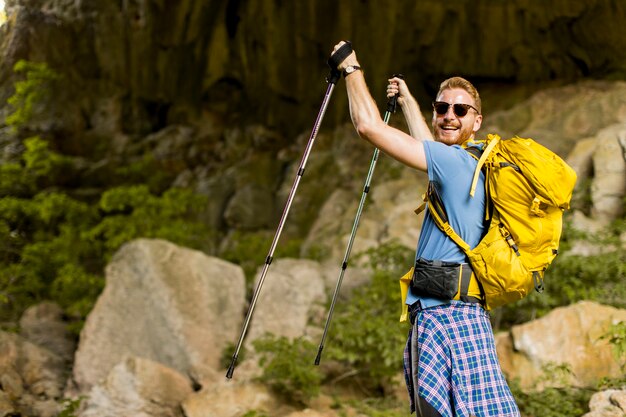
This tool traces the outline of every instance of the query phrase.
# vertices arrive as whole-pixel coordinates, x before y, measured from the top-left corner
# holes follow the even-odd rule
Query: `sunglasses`
[[[436,101],[432,103],[434,111],[439,115],[444,115],[447,113],[449,106],[453,106],[453,110],[454,114],[458,117],[464,117],[469,111],[471,109],[475,110],[477,114],[480,114],[478,110],[473,106],[468,104],[460,103],[452,104],[445,102],[440,101]]]

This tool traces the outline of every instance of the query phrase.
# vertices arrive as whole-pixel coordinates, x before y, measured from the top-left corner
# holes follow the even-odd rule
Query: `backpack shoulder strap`
[[[470,247],[455,231],[449,223],[445,208],[434,183],[429,182],[427,195],[428,205],[428,209],[437,227],[451,239],[468,255],[471,251]]]
[[[474,159],[479,160],[482,155],[483,151],[479,148],[475,146],[469,146],[465,148],[464,148]]]
[[[497,135],[489,135],[486,148],[482,152],[482,154],[479,159],[475,170],[470,189],[470,196],[474,197],[476,187],[481,170],[491,153],[500,140],[500,137]]]

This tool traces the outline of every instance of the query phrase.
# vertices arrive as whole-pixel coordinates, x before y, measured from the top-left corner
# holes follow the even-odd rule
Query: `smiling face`
[[[446,113],[441,115],[434,111],[433,114],[432,124],[434,131],[435,140],[448,145],[461,144],[469,139],[473,139],[475,134],[480,128],[482,121],[482,116],[475,109],[471,109],[462,117],[456,115],[454,111],[454,104],[468,104],[476,108],[477,106],[472,96],[465,90],[461,88],[449,88],[441,91],[435,101],[449,103]]]

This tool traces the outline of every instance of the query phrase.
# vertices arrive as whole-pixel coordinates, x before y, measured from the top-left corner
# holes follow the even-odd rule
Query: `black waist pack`
[[[453,300],[457,294],[459,289],[459,281],[461,264],[446,262],[436,260],[431,261],[419,258],[416,261],[412,280],[411,287],[418,295],[428,296],[446,300]]]

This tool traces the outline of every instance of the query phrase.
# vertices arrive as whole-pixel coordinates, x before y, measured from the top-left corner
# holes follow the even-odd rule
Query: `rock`
[[[45,302],[30,307],[25,311],[20,320],[20,333],[24,338],[41,347],[49,350],[61,358],[69,364],[73,359],[75,345],[66,328],[67,324],[62,319],[63,311],[57,304],[50,302]]]
[[[325,263],[339,263],[343,259],[350,234],[351,229],[358,206],[359,198],[355,193],[340,189],[333,191],[322,207],[302,246],[301,253],[306,256],[317,255],[322,257]],[[354,253],[367,248],[374,246],[376,242],[363,235],[364,226],[360,224],[354,249]]]
[[[516,135],[523,137],[530,137],[565,158],[579,140],[595,136],[597,132],[609,126],[623,122],[626,117],[626,82],[594,81],[583,81],[571,85],[546,89],[534,93],[530,98],[519,102],[510,109],[491,114],[486,117],[480,132],[484,135],[488,133],[498,133],[505,137]]]
[[[19,400],[23,396],[24,392],[23,380],[19,374],[13,368],[3,369],[3,373],[0,377],[0,386],[2,387],[2,391],[7,395],[8,399],[15,401]]]
[[[379,232],[377,239],[382,243],[394,241],[414,250],[416,247],[422,223],[423,213],[417,217],[414,211],[422,202],[422,194],[426,191],[428,179],[426,175],[401,166],[402,171],[400,177],[394,180],[388,180],[372,189],[372,205],[366,218],[379,225]]]
[[[162,364],[200,381],[213,379],[224,348],[235,340],[239,333],[242,320],[245,293],[244,274],[240,267],[216,258],[209,257],[200,252],[183,248],[162,240],[140,239],[124,245],[114,256],[106,269],[106,286],[85,323],[76,355],[73,375],[80,391],[85,391],[108,375],[111,369],[126,356],[139,356]]]
[[[591,239],[578,239],[573,241],[571,247],[563,256],[563,258],[578,256],[590,256],[599,255],[603,253],[615,251],[616,249],[615,245],[610,245],[595,242]],[[572,227],[576,230],[591,234],[599,234],[606,230],[609,221],[605,218],[592,218],[587,216],[579,210],[574,210],[571,216],[571,221]]]
[[[19,411],[11,400],[10,400],[8,395],[4,391],[0,390],[0,416],[5,417],[9,417],[19,415]]]
[[[626,413],[626,390],[608,390],[594,394],[591,399],[589,405],[590,411],[581,417],[623,417]]]
[[[511,379],[519,378],[522,388],[539,387],[546,384],[559,386],[561,381],[544,381],[556,375],[544,375],[544,366],[567,364],[572,372],[570,383],[575,386],[584,387],[594,386],[602,377],[618,377],[622,375],[619,363],[614,358],[611,345],[600,337],[606,334],[611,324],[626,320],[626,311],[588,301],[583,301],[573,305],[555,309],[542,318],[513,327],[508,333],[501,333],[496,336],[497,349],[503,372]]]
[[[353,266],[349,265],[345,270],[338,298],[339,301],[348,302],[353,291],[358,288],[366,285],[370,282],[373,271],[369,269]],[[327,262],[322,265],[326,291],[330,300],[334,293],[342,268],[341,262]]]
[[[351,252],[351,257],[374,247],[394,240],[412,250],[416,247],[423,214],[419,217],[413,212],[421,203],[421,194],[426,188],[427,177],[403,167],[401,177],[394,180],[380,181],[372,185],[369,194],[366,198]],[[361,196],[340,189],[333,192],[322,208],[303,245],[302,254],[317,253],[321,249],[324,256],[324,263],[340,264],[343,259],[357,213],[357,209]]]
[[[180,410],[180,404],[193,392],[190,380],[176,371],[161,364],[145,359],[137,357],[129,357],[112,368],[106,379],[101,383],[94,386],[87,397],[86,403],[78,417],[116,417],[120,416],[133,417],[184,417]]]
[[[260,228],[268,228],[273,219],[274,209],[274,202],[272,194],[269,190],[263,190],[254,185],[246,185],[236,191],[232,198],[229,201],[224,211],[224,219],[230,228],[240,230],[256,230]]]
[[[268,272],[261,292],[258,298],[255,312],[250,327],[247,339],[248,344],[268,333],[289,338],[297,338],[303,336],[313,336],[312,331],[316,337],[319,330],[308,327],[312,318],[323,314],[323,304],[326,300],[324,281],[321,266],[316,261],[291,259],[278,259],[273,262]],[[260,277],[258,271],[257,282]]]
[[[626,194],[626,160],[624,156],[624,150],[620,144],[620,139],[626,138],[626,124],[620,124],[601,130],[596,136],[596,146],[593,156],[594,176],[591,188],[592,206],[592,215],[597,218],[601,218],[610,221],[619,218],[624,212],[624,198]]]
[[[0,394],[0,410],[17,410],[25,415],[34,415],[33,409],[48,410],[46,416],[56,415],[59,411],[56,402],[61,398],[65,381],[65,364],[64,360],[47,349],[38,346],[15,334],[0,331]]]
[[[593,176],[593,155],[597,146],[597,139],[594,137],[578,140],[573,148],[569,153],[565,159],[568,165],[573,168],[577,175],[577,182],[576,186],[579,187]]]
[[[218,382],[210,386],[205,387],[200,391],[192,394],[183,402],[182,407],[185,417],[239,417],[252,410],[261,411],[272,415],[279,406],[279,402],[271,392],[263,385],[256,383],[239,383],[234,380],[230,380],[225,382]]]

